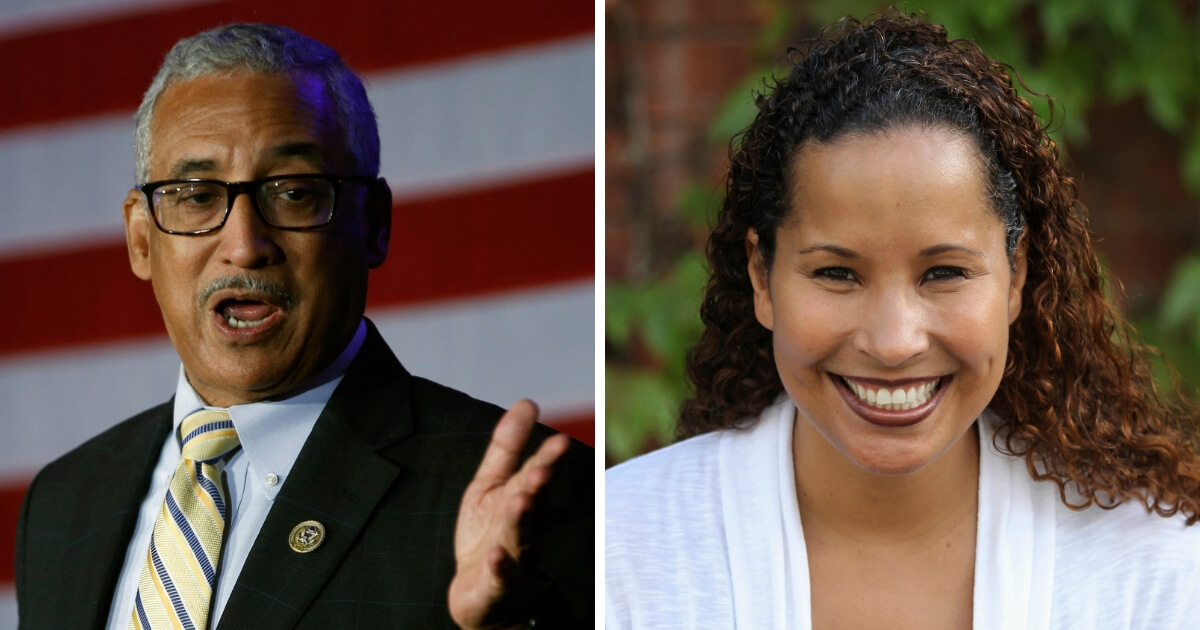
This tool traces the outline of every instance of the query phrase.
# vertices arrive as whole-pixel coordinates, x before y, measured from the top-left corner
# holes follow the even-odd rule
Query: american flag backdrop
[[[356,0],[332,3],[313,0],[0,0],[0,381],[0,628],[16,628],[13,545],[20,502],[27,483],[41,466],[123,418],[170,397],[180,368],[149,285],[131,275],[123,239],[121,204],[133,182],[132,114],[163,55],[178,38],[233,20],[283,23],[333,46],[365,79],[380,122],[383,173],[396,194],[390,259],[371,275],[368,312],[408,370],[505,406],[526,395],[541,403],[544,421],[591,443],[594,429],[594,84],[594,4],[569,0],[439,0],[435,2]]]

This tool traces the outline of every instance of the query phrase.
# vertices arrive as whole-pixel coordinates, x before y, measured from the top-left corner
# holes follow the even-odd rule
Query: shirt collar
[[[272,500],[283,484],[303,445],[330,397],[365,341],[367,329],[365,321],[361,321],[357,331],[349,344],[332,364],[309,382],[315,385],[296,395],[282,400],[259,402],[235,405],[226,409],[232,419],[242,445],[242,451],[248,459],[251,467],[262,474],[272,473],[277,475],[280,483],[273,486],[262,486]],[[205,404],[188,381],[185,372],[181,366],[176,392],[173,415],[173,435],[177,434],[179,426],[187,415],[201,408],[220,409]],[[177,440],[170,440],[172,451],[177,459],[180,450]]]

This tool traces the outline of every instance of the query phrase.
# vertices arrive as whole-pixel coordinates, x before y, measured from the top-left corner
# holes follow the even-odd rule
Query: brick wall
[[[754,12],[752,3],[711,0],[619,0],[610,4],[606,16],[606,238],[606,266],[610,278],[642,278],[659,270],[692,240],[672,208],[683,185],[698,176],[717,186],[724,154],[706,139],[706,127],[730,91],[754,66],[753,49],[765,17]]]

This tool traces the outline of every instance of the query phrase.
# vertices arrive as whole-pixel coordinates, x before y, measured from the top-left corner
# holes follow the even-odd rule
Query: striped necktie
[[[222,471],[226,458],[240,446],[239,438],[227,411],[201,409],[187,416],[180,425],[181,459],[171,480],[163,506],[156,519],[151,542],[142,571],[129,630],[167,629],[202,630],[207,627],[228,511]]]

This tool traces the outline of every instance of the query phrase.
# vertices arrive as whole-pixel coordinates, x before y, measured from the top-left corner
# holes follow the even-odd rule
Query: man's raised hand
[[[449,588],[449,607],[452,618],[461,627],[467,630],[524,627],[548,585],[534,569],[539,541],[534,540],[534,515],[537,496],[551,476],[553,463],[568,449],[569,439],[563,435],[555,435],[545,440],[534,454],[521,465],[521,454],[537,421],[538,409],[532,401],[522,399],[506,412],[497,425],[482,461],[473,479],[464,492],[455,533],[456,573]]]

